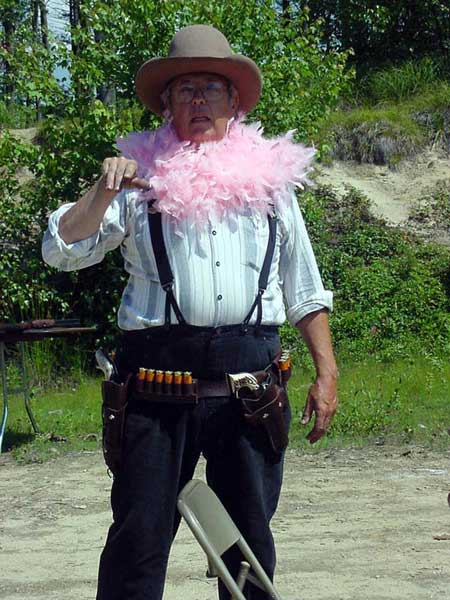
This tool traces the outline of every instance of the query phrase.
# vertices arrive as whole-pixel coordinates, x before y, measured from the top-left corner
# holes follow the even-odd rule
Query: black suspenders
[[[159,276],[161,286],[166,293],[165,314],[165,326],[170,325],[170,310],[172,306],[179,323],[184,325],[186,322],[179,308],[173,293],[173,289],[174,279],[168,258],[165,244],[163,236],[161,214],[160,212],[152,213],[148,212],[148,216],[151,240]]]
[[[148,212],[148,217],[151,240],[161,285],[166,294],[165,313],[165,325],[169,326],[171,322],[171,309],[172,307],[180,325],[185,325],[186,321],[183,316],[174,296],[173,291],[174,279],[168,258],[162,230],[162,226],[161,213],[157,212],[153,213]],[[277,217],[268,215],[269,235],[268,243],[258,282],[258,292],[249,312],[241,324],[244,332],[245,332],[248,325],[256,308],[257,310],[257,317],[255,325],[260,327],[262,319],[262,297],[266,289],[275,247],[276,239]]]
[[[260,326],[262,319],[262,297],[267,287],[268,280],[275,247],[276,239],[277,217],[268,215],[269,235],[268,243],[258,282],[258,289],[256,297],[249,311],[242,324],[244,330],[247,327],[254,312],[255,308],[257,308],[257,313],[256,326]]]

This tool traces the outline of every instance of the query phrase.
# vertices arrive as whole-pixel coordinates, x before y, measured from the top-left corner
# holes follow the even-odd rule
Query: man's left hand
[[[335,377],[331,376],[318,376],[315,381],[310,387],[304,409],[301,421],[302,425],[306,425],[310,422],[313,415],[315,416],[314,424],[313,428],[306,437],[312,444],[318,441],[326,432],[337,409],[338,402],[337,397],[337,382]]]

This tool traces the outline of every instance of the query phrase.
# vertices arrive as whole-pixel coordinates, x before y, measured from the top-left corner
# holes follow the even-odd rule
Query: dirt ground
[[[445,183],[448,187],[450,172],[450,157],[442,151],[429,149],[410,159],[401,161],[394,169],[386,165],[360,164],[348,161],[333,161],[331,166],[317,165],[316,181],[323,185],[330,185],[340,194],[344,193],[347,185],[353,187],[361,192],[370,200],[374,214],[385,219],[391,224],[420,232],[421,228],[408,222],[408,218],[420,199],[435,191],[437,185]],[[445,244],[450,244],[448,228],[441,223],[437,222],[433,226],[432,237],[435,241]],[[423,231],[430,238],[430,231]]]
[[[314,455],[303,455],[295,450],[288,451],[284,487],[278,512],[273,522],[279,560],[276,580],[281,596],[287,600],[417,600],[450,598],[450,511],[446,497],[450,489],[449,456],[414,448],[384,447],[323,451]],[[95,596],[95,585],[98,560],[110,519],[109,504],[110,481],[105,472],[100,453],[86,453],[57,459],[42,465],[19,466],[6,455],[0,457],[0,598],[7,600],[92,600]],[[214,581],[205,579],[205,558],[187,527],[182,525],[172,552],[164,600],[212,600],[216,597]],[[204,465],[200,463],[197,476],[202,477]]]

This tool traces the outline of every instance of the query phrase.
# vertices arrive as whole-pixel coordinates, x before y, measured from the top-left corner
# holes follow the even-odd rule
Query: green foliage
[[[252,115],[252,119],[260,119],[270,134],[279,133],[287,129],[297,128],[301,138],[310,137],[315,133],[318,121],[336,105],[339,95],[352,77],[352,73],[345,71],[347,53],[335,50],[325,53],[321,29],[308,21],[307,11],[300,11],[285,22],[269,0],[245,2],[234,0],[224,3],[173,0],[169,3],[158,3],[148,0],[139,3],[122,0],[118,2],[105,3],[94,1],[85,4],[86,27],[75,32],[75,41],[82,50],[76,59],[65,63],[71,66],[71,73],[75,88],[86,92],[101,84],[114,86],[119,97],[129,99],[134,97],[133,80],[138,67],[148,58],[166,55],[170,40],[178,28],[195,23],[210,24],[220,29],[229,39],[235,51],[250,56],[262,69],[264,81],[263,99]],[[100,45],[89,33],[91,27],[102,34],[103,40]]]
[[[445,361],[436,361],[413,357],[407,361],[403,359],[392,361],[387,365],[368,359],[358,363],[344,361],[340,369],[340,406],[328,437],[332,439],[347,438],[351,439],[376,437],[380,440],[389,436],[399,441],[420,443],[448,447],[448,440],[446,412],[446,383],[450,375],[450,370]]]
[[[23,106],[19,104],[15,104],[8,106],[5,102],[0,100],[0,129],[25,128],[35,121],[35,109],[32,107]]]
[[[376,3],[371,0],[307,0],[293,3],[302,6],[307,5],[310,10],[311,20],[320,19],[324,30],[329,48],[353,49],[354,60],[359,73],[363,73],[369,68],[378,68],[387,62],[398,63],[409,59],[418,60],[431,54],[435,57],[441,57],[448,65],[448,50],[450,43],[450,7],[447,1],[439,0],[423,0],[419,3],[408,0],[384,0]]]
[[[22,168],[22,180],[25,176],[24,169],[31,170],[38,157],[37,149],[21,142],[5,132],[0,138],[0,160],[3,184],[0,188],[0,243],[1,247],[0,260],[0,321],[13,318],[19,320],[31,313],[36,317],[45,316],[50,306],[56,310],[64,308],[64,303],[48,285],[48,278],[42,267],[42,260],[40,256],[40,225],[39,212],[33,204],[27,201],[32,189],[30,181],[20,184],[17,171]]]
[[[64,385],[59,389],[47,389],[43,392],[38,392],[32,400],[32,406],[36,421],[42,433],[36,436],[31,435],[29,422],[21,402],[11,402],[11,413],[4,441],[4,449],[12,451],[16,459],[20,462],[41,462],[53,458],[58,454],[72,451],[93,450],[101,447],[100,380],[88,378],[81,382],[75,383],[65,380]]]
[[[0,320],[12,320],[73,314],[88,322],[94,322],[105,325],[113,322],[125,280],[119,253],[112,253],[101,265],[76,273],[60,273],[43,265],[40,247],[47,220],[48,213],[64,202],[76,201],[95,181],[103,158],[116,152],[114,145],[116,137],[125,133],[135,126],[132,118],[140,116],[140,111],[124,109],[120,114],[97,101],[82,110],[69,112],[64,120],[52,116],[46,120],[40,133],[40,146],[32,146],[19,142],[8,134],[2,136],[0,146],[0,158],[8,173],[0,202],[0,239],[5,249],[0,258],[0,282],[3,292],[0,298]],[[18,169],[26,166],[33,179],[22,183],[17,177]]]
[[[439,81],[439,72],[437,64],[431,59],[427,57],[419,61],[407,61],[397,66],[393,66],[389,68],[375,71],[360,82],[360,86],[366,91],[366,95],[372,103],[389,102],[401,102],[409,99],[413,96],[425,92]]]
[[[446,248],[426,244],[416,237],[386,226],[384,222],[372,216],[367,200],[353,189],[340,199],[330,188],[319,188],[301,195],[300,201],[315,248],[325,285],[335,290],[335,311],[332,316],[333,335],[338,350],[361,356],[372,354],[384,359],[414,354],[423,355],[444,353],[450,351],[450,312],[449,275],[450,251]]]

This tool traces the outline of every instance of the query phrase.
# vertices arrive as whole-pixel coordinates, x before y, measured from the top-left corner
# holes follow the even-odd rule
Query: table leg
[[[25,355],[25,346],[23,341],[19,342],[21,357],[21,366],[23,387],[23,391],[26,411],[35,433],[39,433],[39,430],[30,406],[30,395],[27,374]]]
[[[5,346],[4,342],[0,341],[0,368],[2,385],[3,401],[3,411],[1,423],[0,428],[0,453],[2,448],[3,438],[7,420],[8,414],[7,384],[6,379],[5,354]]]

